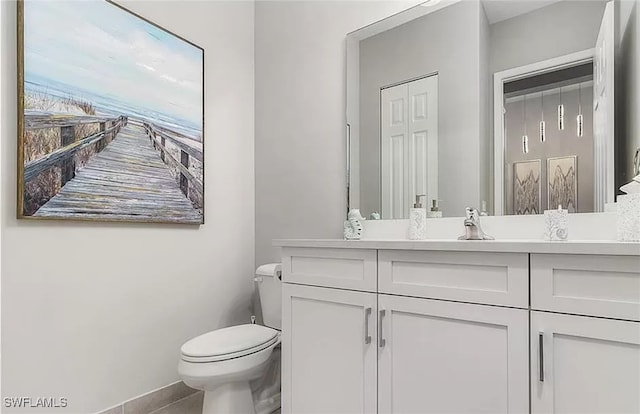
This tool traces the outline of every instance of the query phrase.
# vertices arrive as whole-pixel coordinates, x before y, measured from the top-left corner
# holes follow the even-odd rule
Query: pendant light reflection
[[[564,131],[564,106],[562,102],[562,87],[560,87],[560,93],[559,91],[560,100],[560,104],[558,105],[557,112],[558,129],[562,131],[563,129]]]
[[[541,94],[541,120],[539,124],[539,138],[541,143],[544,143],[546,139],[546,127],[544,119],[544,91],[542,91]]]
[[[526,118],[526,95],[524,95],[523,100],[523,128],[524,132],[522,138],[522,150],[525,155],[529,152],[529,148],[527,132],[526,123],[527,125]]]
[[[584,131],[583,118],[581,104],[581,82],[579,85],[579,100],[578,104],[579,108],[579,113],[577,116],[576,120],[577,136],[579,137],[583,137]]]
[[[580,113],[577,117],[577,136],[579,137],[583,137],[583,115],[581,114]]]

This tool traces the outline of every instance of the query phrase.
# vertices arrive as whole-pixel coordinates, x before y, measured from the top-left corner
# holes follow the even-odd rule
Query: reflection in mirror
[[[514,166],[505,172],[505,196],[506,214],[537,214],[546,209],[556,208],[560,204],[570,212],[594,212],[594,183],[593,94],[593,66],[590,61],[579,65],[504,83],[503,113],[505,144],[505,166]],[[580,168],[576,165],[580,159]]]
[[[573,212],[604,211],[604,205],[615,200],[616,188],[630,180],[633,150],[640,146],[640,135],[637,130],[638,106],[638,77],[637,62],[640,30],[636,30],[640,6],[633,0],[458,1],[433,0],[347,35],[347,118],[348,126],[349,208],[358,208],[367,217],[380,215],[384,219],[407,218],[416,195],[426,194],[428,211],[436,199],[443,216],[462,216],[466,206],[478,207],[490,214],[537,214],[561,204]]]
[[[381,88],[380,99],[381,126],[380,130],[381,160],[381,215],[382,219],[402,218],[407,216],[407,209],[412,203],[416,195],[427,195],[433,199],[438,199],[438,75],[434,74],[427,77]],[[411,187],[412,193],[403,190]]]

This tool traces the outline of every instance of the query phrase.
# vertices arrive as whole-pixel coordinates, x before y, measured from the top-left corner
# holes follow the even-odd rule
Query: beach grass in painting
[[[18,2],[19,42],[19,110],[22,116],[19,122],[18,217],[184,223],[199,224],[204,222],[203,49],[110,2],[99,0],[81,1],[43,1],[27,0]]]

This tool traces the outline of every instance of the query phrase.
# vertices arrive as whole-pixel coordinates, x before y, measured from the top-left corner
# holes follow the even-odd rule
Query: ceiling
[[[524,14],[560,1],[561,0],[482,0],[489,24],[491,24]]]
[[[350,33],[348,37],[355,41],[361,40],[398,26],[412,20],[425,15],[462,1],[470,1],[468,0],[418,0],[416,5],[386,18]],[[493,24],[505,20],[542,8],[558,2],[568,0],[470,0],[473,1],[479,1],[483,5],[489,24]]]

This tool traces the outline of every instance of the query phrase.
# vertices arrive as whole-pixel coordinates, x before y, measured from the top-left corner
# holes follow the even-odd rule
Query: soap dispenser
[[[424,197],[426,198],[426,195],[416,195],[416,201],[414,205],[410,210],[409,215],[410,222],[409,231],[409,239],[414,240],[423,240],[427,238],[426,229],[426,210],[421,202],[421,198]]]
[[[427,212],[427,217],[430,218],[442,218],[442,212],[439,208],[437,199],[433,199],[432,202],[432,206],[429,212]]]
[[[487,204],[485,200],[482,200],[481,206],[480,216],[488,216],[487,208]]]

